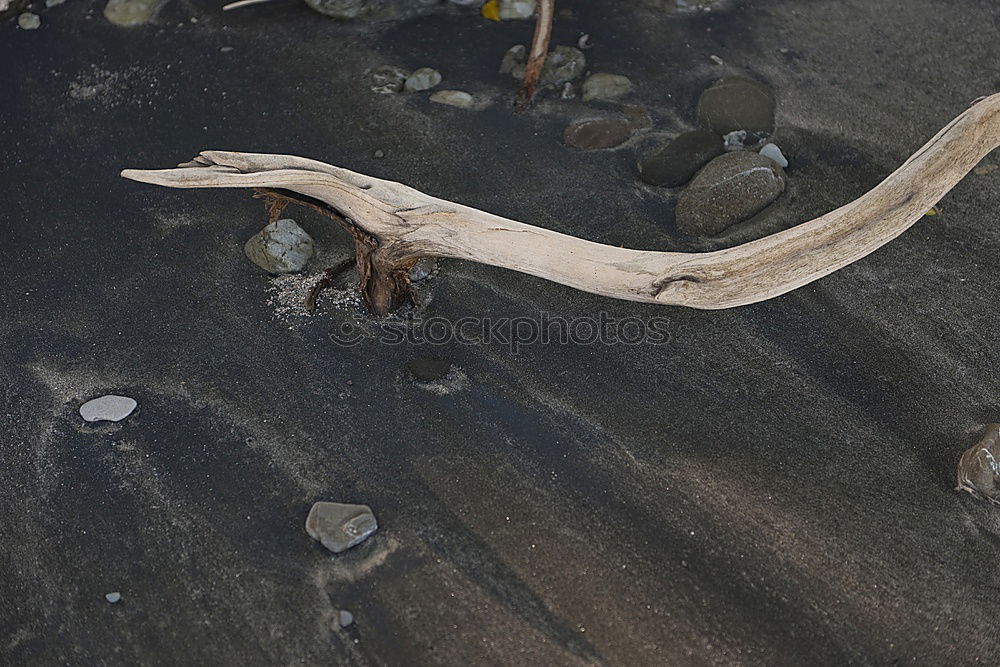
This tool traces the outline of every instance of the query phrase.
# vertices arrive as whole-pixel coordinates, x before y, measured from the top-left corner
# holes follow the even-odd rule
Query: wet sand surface
[[[978,96],[1000,91],[998,11],[992,1],[879,0],[737,3],[697,16],[670,15],[640,3],[579,1],[555,24],[554,45],[590,34],[589,68],[629,76],[635,87],[625,102],[647,106],[654,126],[615,150],[582,152],[561,143],[567,123],[621,107],[544,93],[525,116],[510,115],[514,84],[496,70],[507,47],[530,40],[530,22],[490,23],[457,8],[395,24],[341,24],[285,1],[225,14],[207,2],[171,2],[149,26],[123,30],[104,21],[97,3],[73,2],[43,10],[38,31],[0,25],[0,191],[3,201],[0,341],[0,663],[21,664],[651,665],[973,663],[996,659],[1000,518],[996,508],[953,491],[957,458],[1000,413],[997,342],[1000,172],[968,175],[927,219],[870,257],[784,297],[735,310],[706,312],[613,301],[496,268],[445,260],[424,288],[429,317],[666,317],[670,341],[657,345],[459,345],[382,345],[374,322],[349,295],[324,297],[311,318],[296,307],[306,279],[270,279],[244,257],[241,245],[266,222],[261,205],[242,191],[172,191],[119,179],[119,169],[171,167],[205,148],[298,154],[411,185],[431,194],[603,243],[659,250],[701,250],[744,241],[809,219],[866,192]],[[673,193],[638,181],[636,157],[663,138],[691,128],[699,93],[715,79],[744,72],[769,84],[778,99],[776,141],[790,159],[788,191],[764,213],[720,241],[695,243],[676,234]],[[335,556],[305,535],[304,518],[318,499],[370,505],[380,530],[359,547]],[[477,111],[431,104],[426,95],[374,95],[362,72],[382,64],[438,68],[447,88],[465,89],[486,103]],[[313,212],[288,210],[322,248],[307,278],[352,250],[344,234]],[[83,424],[79,405],[109,392],[137,399],[138,410],[120,423]],[[426,355],[444,356],[456,367],[445,381],[420,385],[405,364]],[[362,333],[356,346],[340,347],[331,341],[345,324]],[[340,609],[350,610],[356,622],[341,630]]]

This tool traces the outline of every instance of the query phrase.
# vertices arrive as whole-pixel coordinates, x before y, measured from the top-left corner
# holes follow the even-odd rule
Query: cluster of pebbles
[[[714,236],[762,211],[783,193],[786,185],[785,167],[789,164],[778,147],[766,140],[774,132],[776,100],[769,88],[761,82],[746,77],[728,77],[715,82],[702,93],[697,108],[697,121],[699,128],[682,134],[642,158],[639,165],[640,177],[650,185],[675,188],[687,185],[679,194],[676,211],[676,226],[681,233],[690,236]]]

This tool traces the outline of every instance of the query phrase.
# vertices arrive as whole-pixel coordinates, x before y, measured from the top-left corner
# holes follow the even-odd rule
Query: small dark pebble
[[[452,364],[449,360],[437,357],[421,357],[407,362],[406,367],[409,372],[417,381],[424,382],[428,382],[436,380],[446,376],[450,372]]]
[[[728,77],[715,82],[701,94],[697,109],[697,117],[699,125],[721,136],[736,130],[743,130],[760,135],[766,135],[773,132],[776,103],[774,95],[765,84],[751,79],[740,77]]]
[[[642,160],[639,167],[642,180],[652,185],[670,187],[677,187],[689,181],[699,169],[724,152],[722,138],[718,135],[705,130],[695,130],[680,135],[665,146],[655,151]]]
[[[564,140],[567,145],[583,150],[590,150],[612,148],[620,145],[628,139],[631,133],[630,124],[625,119],[617,118],[606,118],[576,122],[567,127],[564,133]]]

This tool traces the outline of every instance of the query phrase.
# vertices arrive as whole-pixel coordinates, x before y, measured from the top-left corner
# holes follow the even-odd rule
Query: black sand
[[[674,234],[672,195],[639,182],[634,161],[643,148],[690,127],[699,92],[715,78],[743,72],[769,83],[778,98],[777,142],[791,159],[789,191],[758,220],[719,243],[734,243],[808,219],[864,193],[978,96],[1000,90],[998,11],[993,0],[796,0],[744,3],[693,19],[654,12],[636,2],[562,1],[575,17],[557,21],[554,44],[591,34],[590,67],[633,78],[632,102],[649,106],[655,131],[618,150],[583,153],[560,144],[567,122],[617,105],[561,101],[550,92],[524,117],[509,115],[512,80],[495,72],[504,50],[531,37],[528,22],[491,24],[459,9],[394,25],[341,25],[285,0],[224,15],[210,2],[172,1],[152,26],[127,30],[106,23],[97,3],[73,2],[40,12],[43,28],[29,32],[0,25],[0,191],[2,195],[0,314],[0,662],[7,664],[615,664],[966,664],[996,661],[1000,540],[998,510],[952,491],[957,457],[1000,412],[997,344],[1000,174],[970,175],[942,202],[939,213],[856,265],[777,300],[729,311],[701,312],[608,300],[494,268],[446,260],[433,280],[427,314],[456,320],[466,315],[668,317],[670,343],[638,346],[527,345],[515,356],[503,346],[332,345],[329,336],[350,320],[372,329],[360,309],[326,300],[312,319],[288,314],[269,279],[243,257],[242,243],[265,223],[260,203],[237,191],[170,191],[119,179],[121,167],[168,167],[208,148],[299,154],[407,183],[426,192],[597,241],[654,249],[705,249]],[[481,112],[431,105],[425,96],[377,96],[368,91],[361,72],[384,63],[441,69],[445,84],[492,100]],[[362,546],[334,557],[304,534],[303,519],[316,499],[368,504],[377,514],[381,530]],[[138,412],[117,426],[83,426],[76,409],[87,398],[113,391],[139,400]],[[414,383],[405,364],[422,356],[446,356],[459,371],[432,388]],[[321,218],[293,210],[331,257],[350,250],[346,239]],[[354,613],[354,625],[335,628],[339,609]]]

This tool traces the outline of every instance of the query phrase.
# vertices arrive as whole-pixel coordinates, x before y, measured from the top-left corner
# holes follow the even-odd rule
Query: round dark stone
[[[774,119],[776,102],[773,94],[767,86],[755,80],[739,77],[728,77],[715,82],[703,92],[698,104],[697,115],[699,125],[721,136],[736,130],[743,130],[762,135],[770,134],[774,129]]]
[[[678,136],[665,146],[648,155],[639,165],[640,176],[644,182],[655,186],[677,187],[689,181],[699,169],[724,152],[723,141],[720,136],[706,130],[694,130]]]
[[[566,144],[582,150],[589,150],[611,148],[622,144],[628,139],[631,133],[630,124],[625,119],[619,118],[602,119],[581,121],[568,126],[564,132],[564,140]]]
[[[437,357],[422,357],[408,361],[406,367],[409,372],[417,381],[424,382],[430,382],[441,378],[445,376],[450,372],[452,364],[449,360]]]
[[[784,190],[786,181],[784,172],[774,161],[755,152],[741,151],[724,154],[714,159],[698,173],[679,197],[676,210],[676,226],[681,233],[691,236],[713,236],[733,225],[749,218],[761,211],[777,198]]]

